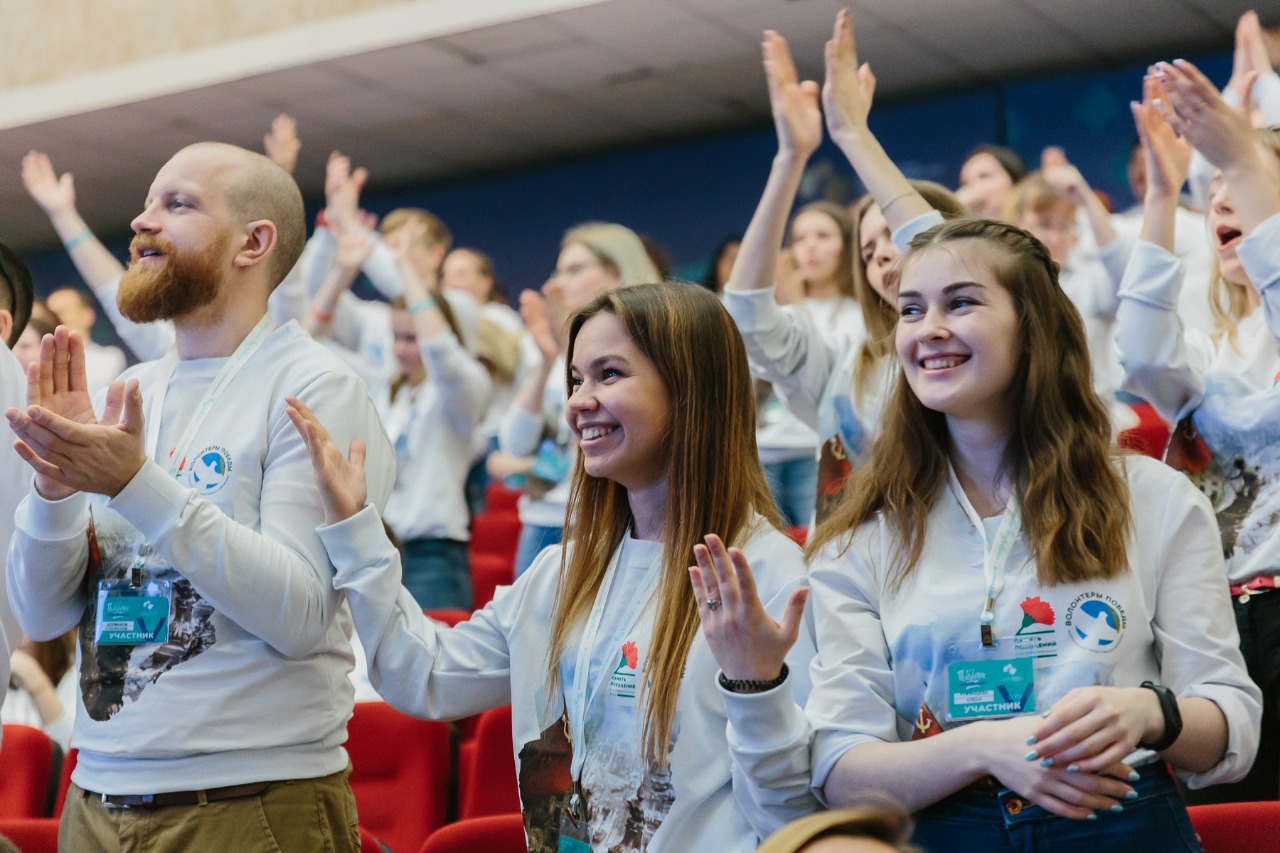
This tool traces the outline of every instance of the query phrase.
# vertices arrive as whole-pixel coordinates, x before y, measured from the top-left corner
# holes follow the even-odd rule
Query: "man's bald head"
[[[293,177],[269,158],[259,153],[224,143],[202,142],[184,148],[175,155],[171,163],[189,152],[219,160],[218,177],[230,215],[241,224],[266,219],[276,225],[276,244],[269,260],[268,270],[272,286],[279,284],[296,263],[302,252],[306,238],[305,214],[301,193]]]

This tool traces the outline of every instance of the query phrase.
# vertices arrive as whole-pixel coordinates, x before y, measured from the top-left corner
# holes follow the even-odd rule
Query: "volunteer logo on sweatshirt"
[[[609,694],[617,698],[634,700],[636,696],[636,683],[639,652],[634,641],[628,640],[622,644],[619,662],[610,676],[609,687]]]
[[[1126,625],[1125,611],[1118,601],[1101,593],[1089,592],[1078,596],[1068,607],[1065,614],[1064,623],[1074,641],[1085,650],[1104,653],[1117,649]]]
[[[188,476],[189,485],[199,494],[204,495],[212,494],[220,490],[230,477],[233,467],[229,452],[221,446],[210,446],[194,456]]]

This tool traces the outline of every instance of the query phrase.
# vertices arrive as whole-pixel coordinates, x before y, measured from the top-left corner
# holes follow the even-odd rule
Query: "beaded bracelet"
[[[92,232],[89,227],[85,227],[84,229],[64,242],[64,249],[69,252],[92,236]]]
[[[721,687],[733,693],[756,693],[768,691],[781,685],[788,678],[789,668],[784,661],[779,677],[767,681],[755,680],[727,679],[723,672],[719,673],[718,680]]]

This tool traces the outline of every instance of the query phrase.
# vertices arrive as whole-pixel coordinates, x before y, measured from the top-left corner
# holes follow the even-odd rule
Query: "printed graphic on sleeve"
[[[96,597],[91,594],[78,629],[81,659],[80,684],[84,706],[91,719],[101,722],[110,719],[122,709],[127,701],[137,701],[146,688],[174,667],[197,656],[216,642],[216,630],[210,619],[215,609],[199,595],[188,581],[171,568],[148,563],[148,570],[171,582],[172,598],[168,641],[163,644],[100,644],[95,641]],[[94,514],[95,520],[88,533],[90,537],[90,562],[85,583],[90,590],[96,590],[99,580],[125,578],[141,543],[141,535],[115,514],[98,506]]]

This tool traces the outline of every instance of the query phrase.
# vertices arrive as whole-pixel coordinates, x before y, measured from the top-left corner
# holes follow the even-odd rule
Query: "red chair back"
[[[357,703],[348,728],[347,750],[352,762],[351,786],[356,800],[360,824],[394,851],[416,850],[430,834],[446,823],[451,769],[449,725],[445,723],[419,720],[401,713],[383,702]]]
[[[520,801],[512,745],[512,714],[511,705],[485,712],[479,718],[474,738],[459,747],[459,818],[464,819],[520,812]]]
[[[527,853],[522,816],[517,813],[463,820],[445,827],[433,834],[421,848],[419,853],[476,853],[480,851],[487,853]]]
[[[58,841],[59,821],[55,818],[22,818],[0,819],[0,835],[12,842],[23,853],[58,853]]]
[[[1237,853],[1241,851],[1253,851],[1274,850],[1280,838],[1280,801],[1267,801],[1191,806],[1188,810],[1194,828],[1206,853]]]
[[[476,609],[481,609],[494,597],[497,587],[512,584],[514,580],[514,559],[498,555],[473,553],[470,559],[473,605]]]
[[[521,495],[521,491],[508,488],[494,480],[486,485],[484,512],[489,513],[495,513],[500,512],[513,513],[517,511],[518,500]]]
[[[54,757],[56,746],[39,728],[16,724],[4,724],[0,751],[0,818],[33,818],[46,817],[50,796]]]
[[[521,528],[518,515],[513,512],[485,512],[472,517],[470,552],[473,557],[479,554],[497,555],[506,558],[514,564]]]
[[[441,622],[451,627],[463,621],[467,621],[471,616],[473,611],[457,608],[440,608],[438,609],[424,609],[424,615],[436,621]]]

